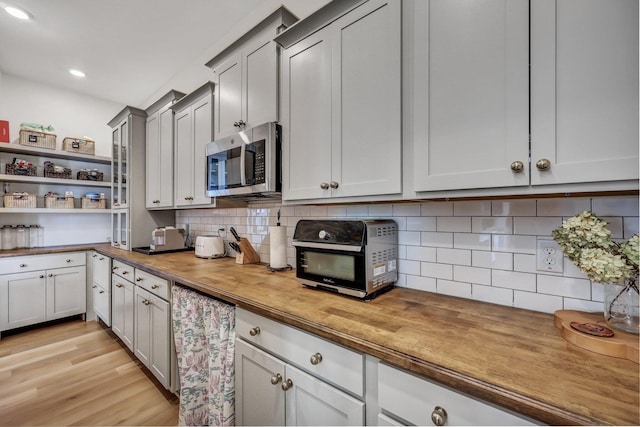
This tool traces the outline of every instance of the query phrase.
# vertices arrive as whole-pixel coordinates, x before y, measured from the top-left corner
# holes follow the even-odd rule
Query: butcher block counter
[[[196,258],[193,252],[182,252],[150,256],[116,249],[105,244],[92,246],[99,252],[175,282],[273,319],[286,323],[410,371],[440,382],[457,390],[499,405],[548,424],[619,425],[640,425],[639,365],[631,361],[596,354],[567,343],[554,325],[553,315],[474,301],[403,288],[395,288],[369,302],[304,287],[296,281],[294,272],[271,272],[262,264],[239,265],[231,258],[209,260]]]

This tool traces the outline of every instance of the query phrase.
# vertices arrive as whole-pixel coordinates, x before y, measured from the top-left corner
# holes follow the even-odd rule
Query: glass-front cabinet
[[[112,204],[112,208],[123,208],[128,206],[127,184],[128,180],[127,149],[129,137],[129,119],[127,118],[119,123],[112,131],[112,177],[113,181]]]
[[[116,210],[112,210],[112,235],[111,240],[112,246],[122,249],[129,250],[129,232],[130,228],[129,217],[129,209],[118,209]]]

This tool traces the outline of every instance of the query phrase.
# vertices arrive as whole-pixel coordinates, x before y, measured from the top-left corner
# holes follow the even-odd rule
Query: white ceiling
[[[330,0],[1,0],[0,4],[10,4],[21,7],[33,15],[33,20],[26,22],[19,21],[0,10],[0,69],[2,73],[128,105],[143,107],[159,90],[181,75],[195,72],[209,72],[203,64],[283,4],[299,18],[304,18]],[[86,79],[78,79],[68,73],[68,68],[79,68],[87,74]],[[195,89],[171,87],[182,91]]]

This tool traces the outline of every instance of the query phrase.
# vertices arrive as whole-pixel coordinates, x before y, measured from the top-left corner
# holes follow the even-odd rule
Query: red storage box
[[[0,120],[0,142],[8,143],[10,142],[9,131],[9,123],[8,121]]]

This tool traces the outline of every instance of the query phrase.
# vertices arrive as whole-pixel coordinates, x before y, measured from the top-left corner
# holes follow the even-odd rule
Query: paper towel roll
[[[287,267],[287,246],[286,227],[278,226],[269,226],[270,242],[270,267],[276,269]]]

